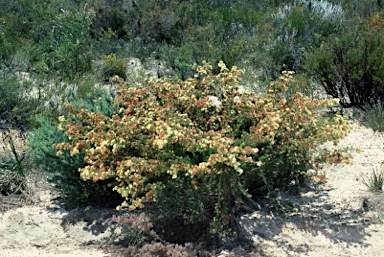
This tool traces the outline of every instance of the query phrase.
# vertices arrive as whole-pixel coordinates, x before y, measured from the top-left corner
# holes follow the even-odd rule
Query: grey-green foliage
[[[25,97],[24,92],[29,88],[27,84],[22,83],[17,80],[16,76],[10,74],[6,74],[0,77],[0,120],[6,120],[10,124],[25,128],[29,125],[31,121],[33,116],[38,110],[37,105],[38,107],[40,98],[31,98]]]
[[[26,0],[10,1],[2,0],[0,4],[0,15],[1,27],[5,30],[7,35],[9,35],[14,38],[26,36],[30,36],[34,31],[36,27],[42,25],[41,21],[42,19],[41,14],[41,7],[45,6],[41,0]]]
[[[4,78],[0,79],[0,118],[2,119],[6,119],[10,117],[12,113],[12,110],[17,107],[18,104],[17,89],[18,84],[15,78],[11,78],[7,77],[8,78]]]
[[[0,69],[1,69],[9,68],[10,64],[10,61],[12,57],[16,52],[20,44],[19,40],[8,35],[7,35],[5,31],[0,27]]]
[[[96,182],[90,181],[83,181],[80,177],[78,169],[84,167],[86,164],[82,155],[77,155],[71,156],[68,150],[62,155],[56,155],[57,150],[52,145],[56,143],[69,141],[63,131],[58,131],[58,122],[40,114],[36,119],[40,126],[32,131],[28,137],[31,161],[35,168],[42,172],[47,172],[50,176],[49,182],[54,184],[60,195],[60,202],[67,208],[73,208],[83,204],[95,204],[100,205],[113,204],[113,199],[117,199],[117,194],[110,188],[106,185],[114,181],[100,181]],[[79,100],[73,101],[77,105],[82,105],[89,110],[93,112],[100,112],[106,115],[112,115],[116,106],[113,99],[113,92],[97,91],[93,95],[89,94],[87,100]]]
[[[310,6],[307,1],[296,1],[297,3],[293,5],[284,5],[278,8],[271,13],[268,18],[273,28],[270,34],[270,40],[267,41],[265,46],[268,54],[272,59],[272,63],[270,67],[266,67],[271,72],[275,72],[272,77],[275,77],[284,63],[289,70],[301,71],[306,62],[305,53],[319,46],[324,39],[339,32],[344,20],[344,15],[339,5],[333,5],[326,1],[316,1]]]
[[[343,0],[339,2],[343,5],[344,9],[348,10],[348,15],[351,19],[355,19],[358,17],[363,19],[369,17],[374,14],[381,10],[383,10],[384,2],[383,0],[366,0],[362,1],[358,0]]]

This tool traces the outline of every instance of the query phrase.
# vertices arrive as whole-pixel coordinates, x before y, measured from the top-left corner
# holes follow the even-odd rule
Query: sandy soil
[[[99,257],[110,256],[99,249],[107,242],[112,230],[107,228],[107,220],[103,223],[96,219],[87,219],[87,216],[93,211],[85,208],[84,213],[77,213],[81,218],[77,219],[76,222],[71,222],[71,214],[56,206],[49,202],[51,198],[48,192],[41,192],[41,200],[40,204],[10,210],[0,215],[0,256],[63,256],[82,256],[86,257],[90,256]]]
[[[252,252],[248,252],[240,247],[229,250],[224,250],[217,256],[271,256],[275,257],[302,256],[324,257],[329,256],[384,256],[384,245],[381,241],[384,237],[384,226],[380,219],[384,217],[384,194],[371,194],[361,182],[361,174],[370,175],[374,168],[379,166],[384,159],[383,143],[384,138],[373,133],[370,129],[359,127],[341,142],[339,147],[351,147],[350,151],[354,157],[352,165],[328,165],[324,167],[326,178],[325,183],[307,188],[299,195],[286,195],[285,197],[301,207],[301,211],[285,215],[277,214],[263,210],[254,211],[243,216],[241,222],[246,231],[246,235],[252,242],[256,249]],[[0,256],[48,256],[90,256],[99,257],[112,255],[102,250],[103,246],[111,241],[112,233],[120,231],[118,227],[109,221],[115,211],[87,208],[68,213],[51,202],[54,197],[51,191],[41,191],[36,194],[38,201],[33,205],[16,208],[0,214]]]

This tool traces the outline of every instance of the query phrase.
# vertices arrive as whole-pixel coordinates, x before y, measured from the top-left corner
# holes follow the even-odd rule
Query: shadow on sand
[[[287,194],[282,198],[282,202],[288,201],[301,208],[298,212],[284,213],[265,209],[246,214],[241,219],[242,226],[247,237],[252,238],[255,248],[263,249],[263,241],[272,242],[272,247],[278,247],[280,251],[284,251],[287,257],[293,253],[297,254],[302,253],[306,256],[310,256],[311,247],[323,247],[320,240],[318,245],[308,245],[306,237],[314,237],[321,236],[333,244],[342,244],[345,248],[354,247],[369,247],[370,245],[364,242],[370,235],[365,231],[368,226],[378,222],[364,215],[364,213],[375,208],[366,198],[362,199],[351,199],[356,202],[352,204],[345,202],[337,203],[329,201],[329,193],[335,188],[326,188],[322,186],[319,188],[307,187],[302,190],[301,194]],[[294,237],[294,234],[300,234],[300,237]],[[243,256],[256,256],[248,254]]]

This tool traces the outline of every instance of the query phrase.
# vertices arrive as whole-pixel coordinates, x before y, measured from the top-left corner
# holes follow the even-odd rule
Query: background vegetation
[[[49,85],[65,82],[76,86],[83,97],[95,85],[116,74],[125,79],[130,70],[125,65],[128,58],[138,58],[146,68],[151,68],[154,62],[173,71],[182,80],[192,75],[191,66],[195,62],[200,63],[204,60],[216,65],[220,59],[230,68],[234,65],[246,69],[243,83],[253,87],[267,84],[278,77],[283,69],[293,70],[306,80],[306,87],[302,89],[306,94],[313,94],[314,88],[307,86],[315,81],[318,88],[324,86],[328,94],[340,98],[343,106],[360,106],[367,103],[374,104],[382,98],[383,58],[381,49],[383,42],[383,16],[381,0],[369,0],[364,2],[352,0],[336,1],[315,0],[275,1],[224,1],[174,0],[161,1],[121,0],[114,1],[104,0],[71,0],[65,1],[23,0],[15,2],[2,0],[0,11],[0,92],[2,96],[0,104],[2,118],[25,122],[37,112],[31,106],[47,105],[47,99],[38,103],[35,96],[32,102],[20,99],[20,91],[29,92],[34,88],[47,95]],[[30,80],[29,84],[20,79],[26,72]],[[164,76],[163,72],[156,72],[159,77]],[[214,72],[218,72],[218,67],[214,66]]]

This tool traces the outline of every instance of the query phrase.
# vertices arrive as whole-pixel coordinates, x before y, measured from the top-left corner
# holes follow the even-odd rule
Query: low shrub
[[[214,75],[211,71],[212,67],[206,63],[201,66],[194,66],[197,72],[195,76],[184,81],[172,81],[164,79],[151,79],[144,85],[131,86],[117,78],[121,83],[116,99],[118,106],[112,115],[105,115],[99,112],[93,112],[83,106],[65,104],[68,113],[60,117],[59,128],[68,138],[55,145],[58,155],[70,158],[81,158],[86,164],[78,170],[84,180],[103,181],[115,180],[113,189],[126,199],[119,208],[143,208],[145,203],[152,202],[157,208],[157,219],[180,220],[184,223],[192,223],[216,236],[225,237],[238,228],[237,217],[237,200],[249,197],[253,194],[261,194],[279,206],[278,195],[279,190],[298,183],[308,169],[317,167],[319,160],[315,150],[318,145],[330,140],[336,143],[350,130],[349,123],[341,116],[324,117],[316,110],[332,105],[335,101],[311,99],[298,93],[286,98],[282,96],[292,82],[292,74],[287,73],[276,82],[272,82],[264,94],[258,95],[248,92],[239,91],[238,83],[243,72],[235,67],[230,70],[220,61],[220,74]]]
[[[115,54],[111,54],[104,57],[103,75],[105,80],[109,80],[112,76],[116,75],[124,79],[126,79],[126,72],[125,61],[127,61],[123,58],[118,58]]]
[[[11,111],[18,107],[18,97],[17,92],[18,84],[16,78],[14,77],[9,76],[9,77],[1,79],[0,82],[0,118],[3,119],[8,119],[8,120],[13,116]]]
[[[31,123],[33,119],[34,114],[39,111],[37,107],[41,104],[39,98],[31,98],[25,93],[30,91],[30,87],[27,82],[22,82],[17,79],[13,74],[9,74],[0,79],[0,119],[6,120],[8,124],[23,129],[27,128]]]

